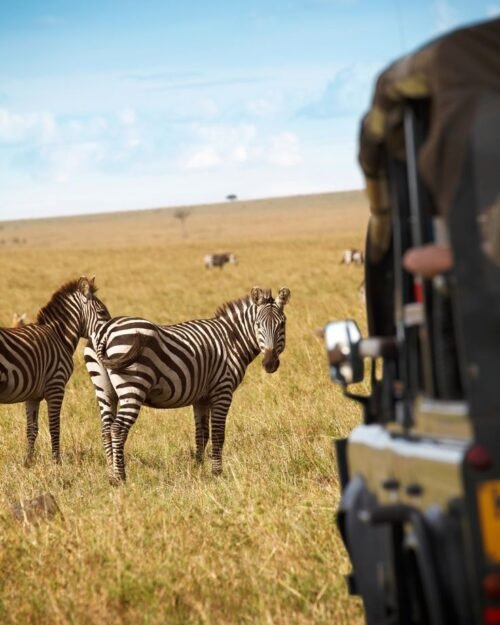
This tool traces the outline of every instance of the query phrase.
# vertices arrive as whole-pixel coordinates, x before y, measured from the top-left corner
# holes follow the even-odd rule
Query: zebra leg
[[[198,463],[202,463],[204,459],[205,448],[209,440],[210,433],[209,428],[209,413],[210,409],[208,403],[196,403],[193,407],[194,411],[195,427],[196,460]]]
[[[116,395],[114,400],[110,400],[110,404],[99,403],[101,415],[102,440],[106,456],[108,474],[111,479],[114,475],[113,462],[113,448],[111,430],[112,425],[116,415],[117,402]]]
[[[52,450],[52,457],[55,463],[59,464],[61,463],[60,452],[60,415],[62,403],[64,395],[64,388],[57,387],[57,388],[47,394],[46,398],[48,410],[49,428]]]
[[[107,371],[100,362],[93,348],[89,343],[84,350],[84,357],[86,366],[95,389],[101,417],[101,425],[102,441],[106,456],[108,474],[112,479],[114,475],[113,466],[113,451],[111,433],[111,426],[116,416],[117,404],[117,396],[109,378]]]
[[[113,455],[113,478],[117,483],[124,482],[126,478],[124,455],[124,447],[130,428],[135,422],[139,413],[141,405],[142,404],[127,402],[124,405],[120,404],[120,409],[117,416],[111,426],[111,435]]]
[[[225,436],[225,427],[227,414],[231,403],[232,395],[228,397],[220,398],[212,405],[211,416],[212,459],[212,471],[213,475],[220,475],[222,472],[222,452]]]
[[[38,434],[38,419],[40,402],[38,401],[28,400],[25,404],[27,420],[27,455],[25,461],[25,466],[29,467],[33,462],[35,442]]]

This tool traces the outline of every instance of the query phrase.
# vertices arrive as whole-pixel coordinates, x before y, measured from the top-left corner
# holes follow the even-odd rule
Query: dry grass
[[[338,478],[331,452],[332,437],[345,436],[360,418],[357,411],[329,381],[322,345],[312,332],[331,318],[355,317],[364,321],[357,289],[363,273],[359,268],[338,265],[343,247],[362,246],[367,210],[362,195],[350,193],[193,208],[186,222],[188,237],[182,240],[180,224],[167,209],[117,215],[1,224],[0,324],[9,325],[14,310],[26,311],[30,319],[65,280],[95,272],[100,296],[114,314],[137,314],[165,323],[212,315],[218,304],[242,295],[255,285],[276,288],[287,285],[293,294],[288,310],[288,341],[279,371],[270,377],[263,372],[259,360],[251,365],[230,409],[224,453],[224,476],[212,478],[209,463],[198,469],[191,457],[194,441],[194,424],[190,409],[163,411],[143,409],[126,446],[128,481],[125,487],[111,488],[107,483],[97,406],[79,349],[75,357],[75,373],[68,384],[62,418],[62,467],[52,466],[45,413],[43,409],[36,464],[29,471],[23,467],[25,420],[22,405],[0,405],[0,622],[5,625],[128,624],[354,624],[363,622],[359,601],[347,596],[343,576],[350,568],[333,522],[339,494]],[[22,528],[9,512],[12,502],[47,491],[55,495],[64,516],[31,528]],[[221,249],[236,252],[241,264],[207,272],[202,265],[203,254]]]

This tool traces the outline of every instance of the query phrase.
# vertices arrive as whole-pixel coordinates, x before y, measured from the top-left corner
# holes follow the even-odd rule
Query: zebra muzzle
[[[267,373],[273,373],[279,368],[280,362],[277,354],[275,350],[265,350],[262,365]]]

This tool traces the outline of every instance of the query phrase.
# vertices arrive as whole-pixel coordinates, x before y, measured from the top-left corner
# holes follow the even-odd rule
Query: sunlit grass
[[[143,409],[126,445],[128,483],[113,489],[107,482],[97,406],[79,349],[75,357],[75,373],[68,384],[62,417],[62,466],[52,465],[45,407],[42,411],[36,461],[32,469],[24,469],[25,423],[23,405],[0,405],[0,623],[7,625],[118,624],[353,624],[363,622],[360,603],[346,594],[343,576],[350,568],[333,521],[339,494],[338,477],[331,451],[333,437],[345,436],[360,418],[357,409],[329,382],[322,344],[313,331],[332,318],[355,317],[364,325],[362,307],[357,290],[363,272],[358,268],[339,266],[340,252],[345,245],[362,247],[365,214],[359,208],[308,213],[306,197],[302,211],[294,207],[295,232],[279,233],[286,214],[281,206],[260,212],[253,231],[251,210],[241,214],[246,228],[206,244],[199,233],[224,231],[226,222],[216,223],[217,213],[187,223],[190,236],[181,241],[175,229],[160,242],[138,231],[135,244],[105,246],[105,228],[112,230],[112,219],[101,223],[98,243],[66,240],[1,250],[0,322],[9,325],[13,310],[26,311],[30,319],[64,281],[95,272],[100,296],[114,314],[137,314],[164,323],[211,316],[220,303],[244,295],[253,286],[291,288],[287,345],[279,370],[272,377],[264,373],[259,359],[250,366],[242,386],[236,391],[227,422],[223,476],[213,479],[209,460],[201,468],[193,461],[194,425],[191,409],[163,411]],[[9,514],[12,502],[48,491],[54,495],[64,516],[26,529]],[[241,264],[206,272],[200,259],[214,248],[237,252]]]

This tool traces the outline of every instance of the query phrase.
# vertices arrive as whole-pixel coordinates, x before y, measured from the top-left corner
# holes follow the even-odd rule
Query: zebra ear
[[[263,303],[263,290],[259,287],[253,287],[251,291],[251,298],[252,302],[256,305],[259,305]]]
[[[291,294],[290,290],[286,287],[284,287],[279,290],[278,296],[276,299],[276,303],[278,307],[282,308],[289,302]]]
[[[90,299],[92,297],[93,289],[93,283],[94,277],[90,280],[84,276],[79,279],[78,288],[83,295],[86,299]]]

